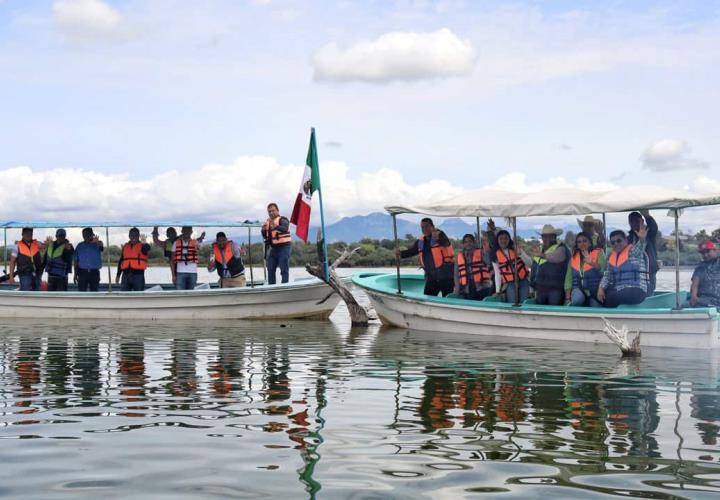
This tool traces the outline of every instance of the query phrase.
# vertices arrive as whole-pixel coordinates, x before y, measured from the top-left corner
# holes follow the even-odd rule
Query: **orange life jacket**
[[[600,249],[595,249],[590,253],[591,261],[589,262],[583,261],[582,271],[581,268],[581,259],[582,255],[579,249],[575,251],[571,260],[572,278],[572,287],[584,290],[588,290],[594,293],[597,289],[602,278],[602,273],[591,264],[598,262],[601,251]]]
[[[183,255],[183,240],[179,237],[175,242],[174,262],[197,263],[199,262],[198,253],[198,245],[197,240],[192,239],[187,242],[186,253],[187,254]]]
[[[147,267],[148,259],[148,255],[142,253],[143,242],[133,243],[129,243],[124,244],[122,250],[122,261],[120,266],[121,270],[126,270],[130,269],[135,270],[140,270],[144,271]]]
[[[224,277],[225,275],[224,270],[229,271],[231,276],[234,277],[244,272],[244,265],[241,259],[233,257],[233,242],[229,239],[222,250],[219,247],[218,243],[213,243],[213,252],[216,269],[220,277]]]
[[[16,241],[17,249],[17,270],[18,274],[27,274],[36,273],[42,271],[42,256],[38,242],[33,239],[29,244],[23,240]]]
[[[485,264],[482,257],[482,251],[478,249],[473,250],[472,258],[470,265],[473,281],[478,284],[491,279],[491,268]],[[466,286],[468,281],[465,256],[464,252],[460,252],[457,256],[457,261],[459,282],[460,286]]]
[[[33,239],[29,245],[23,240],[18,241],[16,242],[18,251],[18,255],[22,255],[32,259],[39,251],[39,246],[37,240]]]
[[[514,273],[512,263],[514,261],[517,268],[518,279],[523,280],[527,278],[527,270],[525,265],[521,258],[517,257],[515,252],[512,248],[508,250],[510,258],[507,257],[501,248],[496,251],[496,256],[503,283],[509,283],[514,281]]]
[[[454,251],[452,245],[442,246],[437,242],[432,239],[430,246],[434,264],[436,269],[440,269],[444,264],[452,264],[454,261]],[[418,244],[418,253],[420,265],[425,270],[425,265],[423,261],[423,252],[425,241],[425,235],[419,237]]]
[[[272,245],[277,245],[289,243],[291,242],[291,234],[289,231],[285,232],[279,231],[277,228],[280,222],[280,216],[273,219],[267,219],[265,224],[269,232],[269,240]]]

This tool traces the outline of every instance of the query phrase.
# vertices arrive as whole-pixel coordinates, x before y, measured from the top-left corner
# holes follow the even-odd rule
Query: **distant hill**
[[[386,213],[375,212],[364,216],[359,216],[345,217],[326,227],[328,242],[335,242],[339,241],[350,242],[357,241],[364,238],[381,239],[393,239],[393,232],[392,217]],[[416,234],[419,230],[419,225],[413,222],[398,218],[397,225],[398,237],[403,238],[407,233]],[[311,228],[310,236],[314,238],[317,228]]]
[[[326,227],[328,242],[353,242],[364,238],[379,239],[393,239],[392,217],[388,214],[380,212],[374,212],[366,215],[345,217]],[[458,239],[468,233],[474,234],[477,230],[475,223],[465,221],[459,218],[449,218],[445,219],[435,218],[439,226],[449,237]],[[419,223],[397,217],[397,223],[398,237],[402,239],[407,234],[419,235],[420,231]],[[521,221],[518,226],[518,235],[524,238],[532,238],[537,237],[537,228],[528,221]],[[318,226],[310,227],[310,239],[314,241]],[[577,226],[567,225],[562,229],[578,232]],[[481,222],[481,227],[484,231],[487,219],[483,218]],[[500,227],[505,223],[503,219],[495,221]]]

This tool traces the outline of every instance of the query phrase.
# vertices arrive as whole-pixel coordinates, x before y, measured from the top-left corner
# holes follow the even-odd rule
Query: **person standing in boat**
[[[500,230],[495,237],[494,248],[491,252],[492,261],[497,264],[495,280],[497,293],[504,296],[505,301],[511,303],[515,303],[516,299],[516,294],[515,275],[517,274],[518,283],[517,287],[518,291],[518,302],[521,303],[527,299],[529,295],[528,267],[532,264],[531,258],[521,249],[517,253],[515,243],[511,237],[509,232],[505,230]]]
[[[565,279],[570,258],[570,251],[563,242],[558,242],[557,238],[564,230],[555,228],[549,224],[545,224],[541,230],[542,247],[538,246],[533,249],[533,263],[531,273],[531,284],[535,290],[535,303],[541,305],[563,305],[565,300]]]
[[[647,297],[648,283],[648,256],[645,250],[648,228],[644,225],[640,225],[636,231],[638,239],[635,243],[630,243],[623,230],[613,231],[608,239],[612,249],[607,261],[607,268],[600,283],[597,294],[597,300],[607,307],[613,308],[623,304],[628,304],[632,305],[641,303]]]
[[[715,307],[720,308],[720,259],[718,259],[717,247],[713,242],[708,240],[703,242],[698,246],[698,250],[701,254],[703,260],[694,270],[691,280],[691,286],[690,297],[683,305],[683,307]]]
[[[597,291],[606,267],[606,258],[604,252],[599,248],[593,246],[591,233],[581,232],[576,236],[575,245],[570,264],[567,268],[565,282],[566,304],[574,306],[583,306],[602,307],[596,299]]]
[[[197,269],[199,260],[200,242],[196,239],[192,239],[193,228],[189,226],[183,226],[181,230],[181,236],[174,243],[173,261],[171,265],[172,280],[178,290],[190,290],[194,289],[197,283]]]
[[[102,267],[102,253],[104,250],[104,245],[94,233],[93,228],[87,227],[82,230],[83,241],[76,246],[74,257],[74,265],[75,267],[74,280],[78,287],[78,291],[84,292],[86,291],[97,292],[99,289],[100,277],[100,270]]]
[[[483,240],[483,249],[477,248],[474,234],[465,234],[462,240],[463,250],[457,254],[454,270],[454,288],[453,293],[469,300],[481,300],[492,294],[494,285],[492,280],[493,272],[489,258],[490,248],[488,240]]]
[[[656,276],[659,267],[658,264],[656,240],[657,239],[658,227],[657,223],[648,210],[643,210],[639,212],[631,212],[628,216],[628,220],[630,227],[627,237],[629,244],[637,243],[639,239],[637,232],[640,226],[646,225],[647,229],[647,236],[645,240],[649,265],[648,272],[648,280],[647,297],[653,296],[656,286]]]
[[[291,241],[290,224],[289,220],[285,217],[280,215],[279,209],[277,203],[271,203],[267,205],[268,218],[263,225],[261,231],[265,244],[266,251],[269,249],[266,258],[266,264],[268,276],[268,284],[276,284],[276,273],[278,268],[280,269],[281,279],[281,283],[289,283],[289,264],[292,245]]]
[[[16,268],[21,291],[35,291],[39,290],[43,271],[43,256],[42,252],[45,246],[33,238],[33,228],[26,227],[22,229],[21,235],[21,239],[12,247],[7,282],[13,285]]]
[[[157,225],[153,230],[152,234],[153,238],[153,244],[163,249],[164,256],[168,259],[168,262],[172,264],[174,252],[174,244],[178,237],[176,229],[173,227],[168,227],[166,230],[166,239],[162,241],[159,237],[159,231]],[[201,237],[197,240],[201,242]]]
[[[66,230],[61,228],[56,230],[56,239],[47,245],[44,262],[44,268],[48,275],[48,291],[67,291],[68,281],[68,275],[72,270],[74,250],[73,246],[66,238]]]
[[[435,228],[433,221],[429,218],[422,218],[421,223],[422,234],[409,249],[396,251],[399,258],[408,258],[417,255],[425,274],[425,281],[424,294],[436,296],[440,293],[445,296],[453,292],[454,284],[453,274],[454,270],[454,251],[452,245],[445,233]]]
[[[246,283],[246,279],[244,273],[244,265],[242,259],[243,249],[231,240],[227,240],[225,232],[218,232],[216,236],[216,240],[213,244],[213,257],[208,264],[208,272],[217,271],[220,278],[218,282],[221,288],[245,287]]]
[[[150,245],[140,238],[140,230],[136,227],[129,229],[129,241],[122,246],[121,257],[118,263],[115,282],[121,282],[121,291],[145,291],[145,277],[144,273],[147,268],[149,254],[151,249]]]

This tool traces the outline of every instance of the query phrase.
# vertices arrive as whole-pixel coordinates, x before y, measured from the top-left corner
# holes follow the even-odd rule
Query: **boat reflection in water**
[[[714,496],[720,491],[720,394],[717,352],[645,349],[641,360],[621,360],[612,347],[444,335],[377,328],[354,330],[332,322],[297,322],[283,325],[264,322],[165,323],[147,328],[143,324],[67,323],[60,331],[54,323],[32,323],[8,325],[0,338],[0,404],[2,408],[0,494],[48,497],[53,492],[97,494],[261,495],[295,497],[316,494],[343,497],[363,493],[379,496],[465,496],[471,493],[512,491],[521,496],[577,497],[591,492],[660,498]]]

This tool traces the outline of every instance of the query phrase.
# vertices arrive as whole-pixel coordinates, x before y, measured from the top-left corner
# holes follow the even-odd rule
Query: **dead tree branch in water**
[[[354,248],[353,250],[345,249],[328,269],[330,276],[326,279],[324,267],[324,255],[322,238],[318,230],[317,244],[318,256],[320,261],[318,265],[314,265],[306,264],[305,269],[312,275],[327,282],[330,287],[341,297],[346,304],[350,315],[352,326],[368,326],[368,314],[364,307],[359,304],[346,284],[336,275],[336,268],[354,254],[360,247]]]

